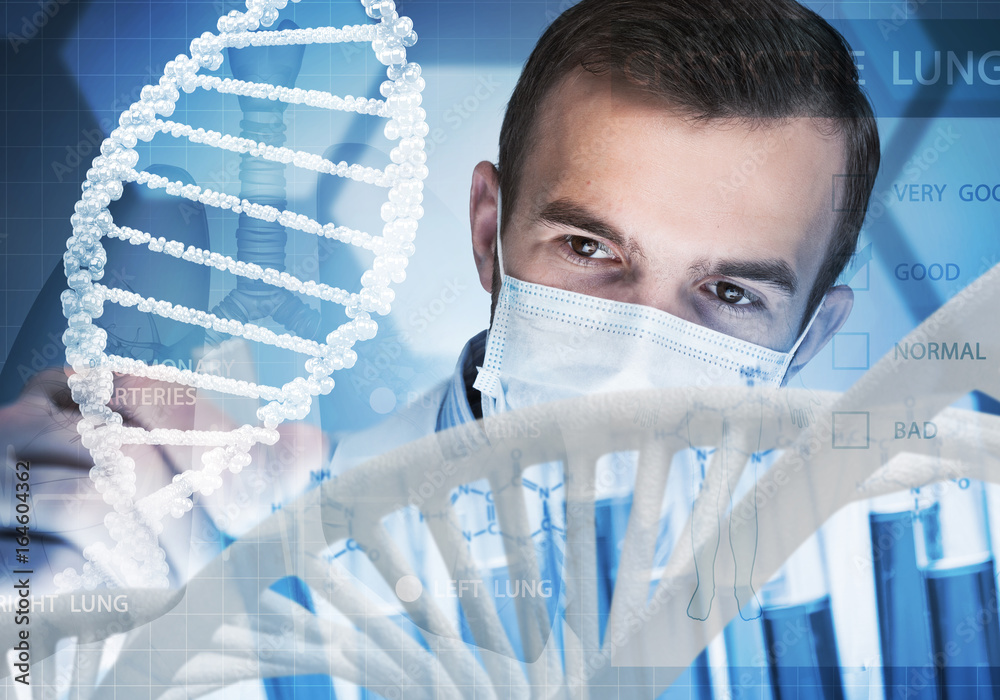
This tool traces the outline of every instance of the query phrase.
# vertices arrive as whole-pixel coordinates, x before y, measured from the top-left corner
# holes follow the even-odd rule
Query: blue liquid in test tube
[[[773,700],[769,670],[765,663],[766,657],[762,622],[760,618],[751,619],[756,613],[752,611],[744,611],[743,615],[732,620],[724,629],[724,636],[730,688],[734,697],[753,698],[753,700]]]
[[[594,504],[594,527],[596,531],[597,551],[597,605],[601,638],[603,642],[618,574],[618,565],[632,507],[632,495],[602,499]],[[712,700],[712,685],[708,665],[708,654],[703,650],[694,661],[674,683],[660,696],[660,700]],[[652,585],[655,590],[655,580]]]
[[[981,483],[962,480],[944,483],[918,491],[915,539],[917,562],[922,572],[930,615],[934,678],[938,687],[938,697],[944,700],[995,698],[1000,690],[1000,625],[997,618],[997,592],[994,563],[986,515],[985,491]]]
[[[820,599],[797,605],[764,609],[762,618],[771,679],[775,700],[843,700],[843,696],[829,595]]]
[[[935,649],[945,653],[934,658],[947,659],[941,671],[943,698],[980,698],[995,697],[1000,690],[1000,630],[997,618],[997,594],[993,559],[979,563],[938,570],[930,569],[925,572],[928,599],[931,615]]]
[[[732,620],[724,631],[730,690],[733,697],[751,697],[757,700],[842,700],[845,696],[834,627],[821,524],[817,520],[815,534],[802,543],[770,580],[751,597],[742,597],[740,616]],[[779,455],[765,452],[753,455],[732,496],[734,505],[750,494],[759,477]],[[800,518],[809,517],[804,510]]]
[[[632,495],[603,499],[595,503],[595,527],[596,531],[599,627],[602,644],[606,629],[617,576],[622,544],[625,537],[632,504]],[[707,652],[703,650],[677,680],[660,696],[660,700],[712,700],[710,671]],[[653,590],[658,582],[653,581],[651,586]]]
[[[873,551],[873,561],[884,684],[886,697],[897,697],[897,693],[914,700],[936,700],[937,694],[934,682],[925,682],[928,671],[933,667],[926,592],[917,563],[914,540],[914,512],[909,509],[900,512],[871,512],[869,518]]]
[[[702,651],[696,659],[670,687],[658,697],[658,700],[712,700],[711,680],[709,668],[708,656],[706,651]]]
[[[597,569],[598,606],[600,637],[602,645],[606,628],[617,575],[621,544],[624,540],[632,504],[632,497],[630,495],[600,500],[595,505],[595,518]]]
[[[540,645],[551,644],[557,649],[563,648],[562,627],[565,614],[565,594],[562,587],[564,581],[565,505],[562,472],[550,463],[527,468],[522,476],[526,501],[528,528],[537,566],[537,577],[523,570],[511,572],[506,547],[510,540],[498,520],[490,485],[485,479],[465,485],[452,491],[451,500],[468,544],[475,576],[458,595],[476,597],[485,596],[491,600],[514,657],[523,662],[534,662],[541,648],[533,648],[529,654],[524,650],[521,623],[528,622],[541,636]],[[474,630],[481,630],[486,621],[469,619],[465,610],[456,599],[460,632],[464,642],[476,645]],[[534,607],[528,621],[520,617],[519,602]]]
[[[822,532],[818,531],[804,543],[761,591],[763,603],[761,618],[763,628],[764,646],[774,700],[843,700],[844,694],[824,558]]]

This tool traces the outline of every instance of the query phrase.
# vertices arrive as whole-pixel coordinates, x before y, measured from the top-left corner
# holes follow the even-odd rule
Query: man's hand
[[[91,543],[109,540],[103,519],[110,510],[88,476],[94,462],[76,430],[81,416],[67,383],[68,369],[45,369],[30,380],[16,403],[0,409],[0,442],[9,463],[0,482],[0,529],[8,539],[13,531],[13,465],[18,460],[30,462],[33,526],[32,564],[44,585],[51,585],[51,576],[71,566],[79,570],[84,561],[82,550]],[[238,536],[316,481],[328,466],[328,443],[321,430],[309,424],[285,424],[278,429],[281,436],[274,446],[258,445],[251,451],[252,463],[239,474],[223,473],[221,487],[210,494],[194,495],[195,511],[179,520],[167,518],[160,538],[174,582],[185,580],[224,547],[229,537]],[[130,376],[117,376],[110,405],[129,427],[228,431],[238,427],[217,401],[194,388]],[[201,456],[207,448],[142,445],[128,445],[122,451],[135,461],[135,502],[156,492],[183,471],[202,468]]]

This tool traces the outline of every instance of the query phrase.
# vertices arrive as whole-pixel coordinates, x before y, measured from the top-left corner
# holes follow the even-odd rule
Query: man
[[[430,433],[510,409],[596,392],[687,385],[777,385],[785,383],[823,347],[845,322],[853,303],[852,291],[835,283],[854,250],[879,165],[878,129],[845,41],[827,22],[794,2],[583,0],[550,25],[528,60],[510,100],[501,131],[498,164],[479,162],[472,175],[470,214],[473,251],[481,285],[492,294],[491,328],[468,341],[452,379],[382,425],[341,442],[333,458],[333,473]],[[620,530],[597,534],[603,616],[614,577],[616,548],[624,532],[615,509],[627,516],[631,485],[626,475],[597,496],[597,526]],[[686,518],[692,497],[673,490],[671,529]],[[695,597],[688,614],[701,618],[709,613],[710,596]],[[420,552],[418,522],[398,530]],[[693,459],[670,470],[693,479],[698,466]],[[457,507],[466,523],[485,516]]]
[[[482,161],[473,171],[470,205],[473,250],[481,284],[492,294],[494,317],[505,278],[536,286],[665,312],[689,336],[692,326],[710,330],[709,340],[735,343],[737,354],[755,347],[787,356],[760,383],[786,382],[825,345],[846,319],[854,302],[851,289],[834,284],[853,252],[879,165],[878,133],[870,105],[860,89],[848,45],[824,20],[796,3],[662,2],[585,0],[564,13],[546,31],[528,61],[511,98],[501,132],[498,166]],[[485,354],[486,331],[466,344],[453,380],[377,431],[397,443],[482,416],[482,398],[475,382]],[[520,405],[582,393],[577,385],[562,387],[554,373],[569,371],[566,344],[548,353],[550,337],[523,336],[514,353],[544,366],[546,388],[528,392]],[[334,460],[340,467],[387,445],[364,434],[341,443]],[[645,387],[686,382],[660,379],[655,365],[680,361],[665,348],[631,382]],[[591,373],[608,372],[626,359],[618,355],[586,364]],[[503,369],[478,385],[504,383]],[[587,354],[584,342],[574,358]]]

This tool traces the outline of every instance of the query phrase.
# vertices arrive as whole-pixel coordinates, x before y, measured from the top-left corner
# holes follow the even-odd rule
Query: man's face
[[[670,110],[663,101],[614,76],[596,76],[581,70],[571,74],[547,97],[521,175],[519,198],[503,238],[504,272],[518,279],[608,299],[652,306],[694,323],[773,349],[787,351],[796,339],[810,292],[838,221],[833,209],[832,176],[844,172],[843,140],[839,135],[825,136],[817,120],[801,118],[753,127],[736,122],[694,121]],[[492,174],[480,163],[473,185],[473,241],[477,244],[477,178],[488,181]],[[488,191],[479,195],[483,228],[489,228]],[[491,288],[492,264],[479,267],[484,287]],[[479,241],[477,263],[491,257]]]

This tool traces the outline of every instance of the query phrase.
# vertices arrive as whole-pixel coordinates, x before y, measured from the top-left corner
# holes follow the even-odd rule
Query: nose
[[[622,301],[655,309],[681,319],[701,325],[702,321],[693,304],[692,291],[688,288],[687,280],[676,274],[668,274],[662,265],[659,268],[647,274],[640,275],[625,293]]]

